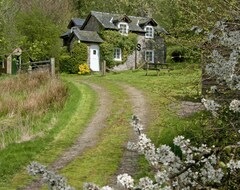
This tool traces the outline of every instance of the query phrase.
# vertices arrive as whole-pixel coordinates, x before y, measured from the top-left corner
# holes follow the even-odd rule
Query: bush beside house
[[[78,43],[77,41],[75,42],[74,42],[72,50],[70,53],[66,52],[66,51],[62,53],[61,57],[60,55],[59,66],[60,72],[71,74],[77,74],[79,71],[79,66],[82,64],[86,63],[88,58],[88,52],[87,45],[83,43]]]

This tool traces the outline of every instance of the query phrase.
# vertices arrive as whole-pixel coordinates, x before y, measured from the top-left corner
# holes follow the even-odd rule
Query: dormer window
[[[124,35],[128,35],[128,32],[129,28],[128,24],[124,22],[120,22],[119,24],[118,22],[118,26],[120,34]]]
[[[154,30],[153,26],[146,26],[144,30],[145,30],[145,37],[148,38],[154,38]]]

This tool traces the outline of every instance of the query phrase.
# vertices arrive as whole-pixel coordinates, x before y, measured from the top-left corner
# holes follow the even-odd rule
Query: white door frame
[[[99,45],[95,44],[91,45],[90,44],[89,51],[89,55],[90,69],[93,71],[100,71],[100,53],[99,49],[100,51]]]

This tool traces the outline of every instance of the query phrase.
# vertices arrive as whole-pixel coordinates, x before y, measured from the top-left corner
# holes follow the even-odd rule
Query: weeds
[[[52,78],[47,72],[42,71],[38,71],[31,74],[22,74],[15,77],[7,78],[0,81],[1,90],[0,95],[0,149],[6,147],[9,143],[18,142],[29,140],[34,136],[32,126],[32,121],[33,121],[42,116],[50,109],[58,109],[63,106],[66,99],[67,93],[67,89],[64,84],[60,80],[56,78]]]

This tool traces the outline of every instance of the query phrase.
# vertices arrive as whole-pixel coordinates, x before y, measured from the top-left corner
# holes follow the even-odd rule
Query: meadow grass
[[[90,119],[92,114],[95,112],[96,96],[95,92],[91,90],[88,86],[81,84],[78,81],[65,79],[65,83],[69,88],[69,97],[63,108],[60,112],[50,112],[37,123],[39,129],[49,127],[49,129],[44,134],[44,136],[38,137],[34,140],[16,144],[12,144],[0,151],[0,189],[3,190],[17,189],[31,182],[31,177],[27,174],[26,167],[31,161],[37,161],[47,165],[51,163],[58,158],[59,154],[74,143],[76,139],[86,126]]]
[[[56,78],[52,78],[49,73],[42,71],[38,71],[40,72],[35,72],[30,75],[28,74],[22,74],[9,78],[0,81],[1,88],[0,95],[0,139],[0,149],[3,149],[12,143],[18,143],[36,138],[39,135],[43,135],[44,128],[39,129],[33,125],[38,119],[42,117],[50,110],[56,111],[60,110],[65,102],[67,94],[67,89],[61,80],[59,80]]]

